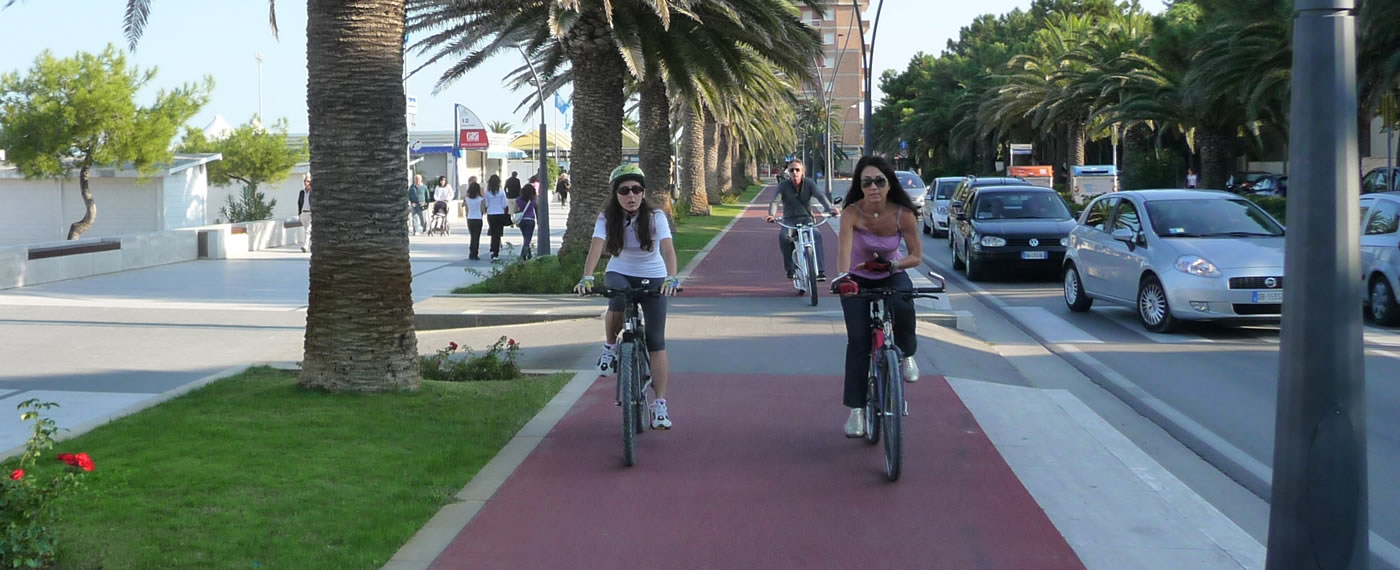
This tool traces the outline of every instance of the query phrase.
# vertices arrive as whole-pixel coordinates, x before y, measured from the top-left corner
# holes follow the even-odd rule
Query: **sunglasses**
[[[801,173],[803,169],[797,168],[792,168],[788,170],[790,171],[788,172],[795,173]]]
[[[861,184],[862,188],[876,187],[877,188],[885,188],[888,184],[888,180],[883,177],[877,177],[875,178],[868,178],[862,179]]]
[[[639,185],[628,185],[624,186],[619,186],[616,191],[617,195],[622,196],[630,194],[641,194],[645,192],[645,189]]]

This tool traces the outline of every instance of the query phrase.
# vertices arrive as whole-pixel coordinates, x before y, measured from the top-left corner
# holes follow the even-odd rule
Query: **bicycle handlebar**
[[[594,287],[588,291],[585,295],[597,295],[611,298],[619,296],[631,298],[641,298],[661,296],[660,291],[646,288],[622,288]],[[684,288],[677,288],[676,293],[682,292]]]
[[[908,291],[888,288],[881,288],[861,289],[858,293],[849,296],[860,298],[885,298],[897,296],[902,296],[908,298],[932,298],[932,294],[945,292],[942,288],[936,287],[917,287]]]

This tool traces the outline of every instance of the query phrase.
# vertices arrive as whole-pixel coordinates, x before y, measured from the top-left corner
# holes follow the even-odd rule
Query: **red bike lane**
[[[734,298],[788,294],[792,287],[782,278],[773,226],[763,223],[760,210],[752,207],[701,263],[686,284],[687,305],[674,308],[668,326],[668,350],[672,355],[672,431],[647,431],[638,438],[638,465],[626,468],[621,461],[621,413],[614,403],[614,377],[598,378],[430,566],[437,569],[613,569],[634,566],[691,569],[767,568],[838,569],[869,567],[956,569],[1083,569],[1081,562],[1002,458],[944,378],[927,369],[921,382],[907,385],[911,414],[906,420],[904,470],[897,483],[885,479],[882,448],[841,435],[840,370],[844,352],[839,319],[828,305],[783,307],[786,316],[764,317],[772,302]],[[784,358],[800,358],[803,366],[792,367]]]
[[[783,258],[779,245],[780,226],[765,222],[767,207],[776,192],[776,186],[766,188],[695,268],[685,283],[686,295],[691,297],[776,296],[795,296],[796,292],[790,279],[785,278]],[[824,248],[823,265],[831,275],[835,275],[835,262],[838,245],[836,234],[828,224],[820,226]],[[822,294],[828,294],[826,283],[819,283],[818,287]]]

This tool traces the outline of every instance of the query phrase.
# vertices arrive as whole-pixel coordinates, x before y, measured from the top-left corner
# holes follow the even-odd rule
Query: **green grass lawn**
[[[455,289],[453,294],[564,294],[571,290],[582,270],[584,251],[562,259],[550,255],[522,263],[502,263],[497,274],[472,285]],[[752,185],[741,194],[737,203],[712,206],[710,216],[678,216],[673,241],[677,254],[678,270],[684,270],[688,263],[764,189],[762,185]],[[598,267],[598,281],[606,265],[606,254]]]
[[[57,445],[59,451],[88,452],[97,465],[82,489],[63,500],[59,567],[66,569],[129,568],[328,569],[379,568],[418,531],[570,379],[568,374],[504,381],[453,383],[425,381],[419,392],[373,395],[317,393],[298,389],[293,373],[258,367]]]

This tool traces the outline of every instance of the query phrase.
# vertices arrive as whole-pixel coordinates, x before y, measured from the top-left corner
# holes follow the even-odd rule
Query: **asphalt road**
[[[1087,313],[1070,313],[1063,300],[1060,276],[1053,270],[1029,273],[1014,269],[996,271],[989,280],[973,284],[951,268],[951,253],[945,238],[924,236],[924,261],[950,279],[950,285],[968,292],[980,302],[999,311],[1101,384],[1117,384],[1116,394],[1135,393],[1140,397],[1129,403],[1160,424],[1188,446],[1255,493],[1268,500],[1268,469],[1272,461],[1279,353],[1279,326],[1232,327],[1203,324],[1186,326],[1182,332],[1170,335],[1149,333],[1140,326],[1132,309],[1097,304]],[[1365,330],[1371,531],[1388,542],[1379,549],[1393,549],[1400,541],[1400,488],[1392,484],[1400,473],[1400,329],[1378,327],[1368,322]],[[1145,411],[1143,401],[1150,400],[1155,408]]]

